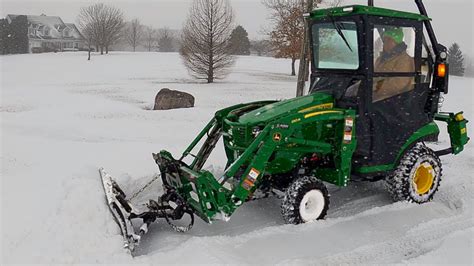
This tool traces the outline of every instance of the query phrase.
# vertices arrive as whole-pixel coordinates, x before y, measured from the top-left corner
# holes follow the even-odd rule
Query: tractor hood
[[[315,93],[307,96],[298,97],[273,103],[264,106],[246,113],[239,118],[239,123],[244,124],[249,124],[266,123],[285,115],[289,115],[295,113],[299,111],[307,108],[314,107],[314,109],[323,109],[332,108],[332,105],[326,106],[317,106],[324,104],[334,104],[334,99],[331,95],[323,93]]]

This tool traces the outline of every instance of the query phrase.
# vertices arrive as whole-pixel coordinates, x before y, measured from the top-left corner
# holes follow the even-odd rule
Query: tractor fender
[[[401,159],[405,153],[413,147],[417,143],[424,141],[429,141],[435,139],[436,139],[440,132],[438,125],[434,122],[431,122],[420,128],[412,134],[401,148],[392,167],[392,170],[398,165]]]
[[[405,153],[417,143],[423,141],[427,141],[435,139],[438,135],[440,131],[436,123],[434,122],[430,122],[417,130],[412,134],[402,146],[399,151],[396,158],[392,163],[383,165],[367,166],[356,168],[354,172],[359,175],[366,176],[373,176],[382,175],[395,169],[398,165],[401,159]]]

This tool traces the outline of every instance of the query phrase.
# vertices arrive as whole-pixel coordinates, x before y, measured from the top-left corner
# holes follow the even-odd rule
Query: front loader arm
[[[255,109],[267,104],[275,102],[276,101],[258,101],[254,102],[245,104],[239,104],[217,111],[212,119],[208,123],[204,128],[185,150],[179,160],[182,161],[186,156],[190,155],[195,158],[190,167],[198,172],[202,167],[208,158],[223,133],[222,131],[224,120],[231,112],[247,112],[251,110]],[[206,135],[208,137],[196,155],[190,153],[197,145]]]

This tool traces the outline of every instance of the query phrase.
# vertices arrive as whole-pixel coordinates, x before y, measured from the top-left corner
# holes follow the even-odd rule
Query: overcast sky
[[[139,18],[143,24],[158,27],[166,26],[175,29],[180,29],[184,21],[192,0],[117,0],[113,1],[109,0],[100,1],[82,0],[53,1],[43,0],[0,0],[0,16],[4,17],[8,14],[19,14],[38,15],[42,14],[59,16],[66,22],[75,22],[80,8],[98,2],[102,2],[113,5],[123,10],[128,19]],[[429,15],[433,18],[433,24],[440,42],[448,46],[455,41],[459,43],[464,52],[473,55],[473,39],[474,9],[472,0],[425,0]],[[263,27],[268,27],[268,19],[269,13],[259,0],[231,0],[236,18],[236,23],[244,26],[252,39],[263,37],[261,31]],[[413,0],[375,0],[375,5],[416,12],[416,7]],[[345,0],[343,4],[366,3],[366,1],[352,0]]]

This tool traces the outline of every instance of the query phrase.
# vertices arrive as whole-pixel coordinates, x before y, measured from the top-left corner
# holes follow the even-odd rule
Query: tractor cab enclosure
[[[313,11],[310,16],[312,68],[310,94],[321,92],[332,95],[335,99],[336,107],[356,110],[356,130],[358,145],[353,157],[353,170],[361,174],[376,175],[392,168],[401,152],[409,142],[409,138],[418,138],[417,131],[424,131],[420,140],[436,140],[439,130],[432,120],[437,112],[439,96],[444,89],[432,84],[436,57],[424,33],[424,22],[429,20],[427,16],[375,7],[357,5]]]

